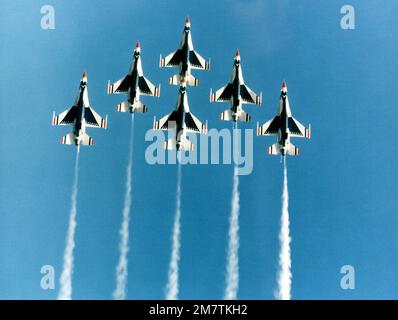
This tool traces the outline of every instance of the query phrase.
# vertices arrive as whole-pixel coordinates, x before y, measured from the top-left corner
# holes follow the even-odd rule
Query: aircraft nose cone
[[[284,92],[287,92],[287,88],[286,81],[283,81],[282,85],[282,89],[280,89]]]
[[[140,42],[138,40],[135,47],[135,49],[134,53],[136,54],[140,54],[141,50],[140,46]]]

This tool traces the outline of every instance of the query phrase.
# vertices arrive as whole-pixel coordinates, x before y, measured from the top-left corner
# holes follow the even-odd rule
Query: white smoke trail
[[[239,220],[240,204],[239,183],[238,166],[235,162],[234,170],[233,185],[231,205],[231,210],[229,222],[228,245],[227,257],[226,278],[226,286],[224,294],[224,299],[229,300],[236,300],[239,283],[239,259],[238,255],[239,245]],[[234,142],[235,140],[234,149],[236,153],[237,141],[237,123],[235,123],[234,134],[235,132]]]
[[[179,286],[179,271],[180,249],[180,228],[181,206],[181,165],[179,162],[178,166],[177,181],[176,204],[176,210],[174,220],[173,232],[172,239],[172,248],[171,259],[169,265],[168,276],[168,280],[166,290],[166,300],[178,300]]]
[[[120,236],[119,249],[119,260],[116,269],[116,287],[113,293],[114,300],[125,300],[127,291],[126,289],[128,276],[128,258],[127,258],[129,250],[129,234],[130,212],[132,200],[132,177],[133,155],[134,127],[134,112],[131,118],[128,163],[126,171],[125,193],[124,198],[124,204],[122,214],[122,223],[119,232]]]
[[[69,223],[66,240],[66,245],[64,253],[63,262],[63,268],[60,279],[60,289],[58,295],[58,300],[72,300],[72,281],[74,262],[74,251],[75,243],[74,238],[77,222],[76,223],[77,209],[78,180],[79,166],[79,152],[76,152],[75,166],[74,173],[74,177],[71,198],[71,205],[69,219]]]
[[[288,192],[288,183],[287,170],[286,159],[284,159],[284,179],[282,199],[282,206],[281,227],[279,237],[280,243],[279,266],[280,268],[278,278],[278,292],[276,298],[280,300],[291,300],[291,281],[292,281],[291,264],[290,242],[291,242],[289,227],[289,218],[288,203],[289,199]]]

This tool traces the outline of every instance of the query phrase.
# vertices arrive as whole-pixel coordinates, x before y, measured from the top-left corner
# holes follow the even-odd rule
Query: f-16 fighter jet
[[[91,108],[89,102],[87,84],[87,75],[84,71],[80,84],[77,96],[74,105],[57,116],[53,113],[52,126],[65,125],[69,125],[73,126],[73,131],[61,138],[61,143],[70,145],[74,143],[80,152],[80,145],[92,146],[94,142],[93,138],[86,134],[86,127],[102,128],[106,129],[107,125],[107,117],[104,119]]]
[[[189,17],[187,17],[181,42],[178,50],[168,55],[164,58],[160,57],[160,67],[179,67],[179,73],[170,78],[169,79],[169,83],[175,85],[179,85],[183,77],[186,80],[188,85],[193,86],[199,86],[199,80],[194,77],[191,73],[191,69],[202,69],[206,70],[210,69],[210,62],[207,61],[197,53],[194,49],[191,34],[191,28],[190,21]]]
[[[204,126],[189,110],[188,98],[186,90],[186,82],[184,78],[182,78],[177,102],[175,110],[158,121],[154,117],[154,122],[153,129],[158,130],[166,130],[175,129],[175,136],[164,143],[164,149],[171,150],[176,149],[186,151],[194,151],[194,145],[187,138],[187,133],[190,132],[207,134],[207,121]]]
[[[237,51],[235,56],[232,74],[230,82],[226,85],[215,92],[210,91],[210,102],[230,102],[230,109],[223,112],[220,115],[221,120],[230,121],[230,120],[237,121],[241,121],[246,122],[251,120],[251,116],[244,111],[242,107],[243,103],[261,105],[262,101],[262,92],[259,96],[255,93],[247,86],[244,83],[239,51]]]
[[[160,87],[155,87],[149,80],[144,77],[143,72],[141,58],[141,51],[139,42],[137,42],[132,63],[128,75],[111,85],[109,81],[107,90],[108,94],[116,94],[127,93],[128,97],[127,100],[117,105],[116,110],[119,112],[126,112],[130,111],[131,113],[138,112],[147,113],[147,108],[140,100],[140,95],[146,95],[160,97]]]
[[[289,104],[287,93],[287,88],[285,80],[282,85],[278,114],[278,115],[264,124],[260,128],[257,122],[257,136],[265,136],[278,135],[278,142],[269,147],[268,148],[268,153],[274,155],[281,153],[283,158],[286,154],[293,156],[299,155],[300,151],[299,148],[295,147],[290,141],[291,137],[296,137],[300,138],[305,137],[310,139],[311,133],[311,127],[307,128],[292,116],[292,113]]]

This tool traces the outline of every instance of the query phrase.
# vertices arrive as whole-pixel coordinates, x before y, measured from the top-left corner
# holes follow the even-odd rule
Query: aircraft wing
[[[177,119],[178,115],[176,110],[173,111],[162,118],[159,120],[157,122],[155,117],[154,122],[153,129],[156,130],[167,130],[171,129],[176,126]]]
[[[260,105],[262,102],[262,94],[258,95],[254,92],[247,86],[244,83],[240,88],[241,97],[244,102],[252,104],[256,104]]]
[[[221,88],[215,92],[210,94],[210,102],[221,102],[230,101],[233,93],[233,88],[231,83],[228,83],[228,84]]]
[[[157,87],[153,84],[147,79],[143,76],[141,76],[140,78],[139,76],[138,84],[141,94],[146,95],[159,97],[160,93],[160,88]]]
[[[257,126],[257,136],[261,136],[274,135],[278,134],[278,132],[280,128],[280,118],[281,117],[277,116],[263,124],[261,127]]]
[[[207,124],[205,125],[201,123],[199,119],[197,119],[194,115],[189,112],[188,111],[185,115],[185,123],[187,132],[202,133],[206,134],[207,132]]]
[[[293,117],[289,117],[288,120],[288,127],[290,132],[293,137],[305,137],[309,139],[311,134],[310,129],[311,128],[307,128],[303,125],[297,120]]]
[[[210,68],[210,62],[207,61],[194,50],[191,50],[189,53],[189,61],[191,65],[192,69],[200,69],[209,70]]]
[[[86,107],[84,113],[84,118],[86,122],[86,126],[89,127],[102,128],[106,129],[107,125],[107,118],[102,118],[99,114],[95,112],[95,110],[90,107]]]
[[[130,75],[127,75],[127,76],[119,80],[111,85],[108,82],[108,86],[107,93],[110,94],[116,94],[127,93],[130,87],[130,83],[131,83],[130,79]]]
[[[57,116],[53,115],[53,120],[52,122],[53,126],[64,125],[72,125],[74,124],[77,117],[77,108],[78,107],[74,106],[69,109],[68,109],[61,113]]]
[[[182,60],[182,52],[179,48],[178,50],[168,55],[164,58],[161,57],[160,60],[160,67],[174,67],[179,66]]]

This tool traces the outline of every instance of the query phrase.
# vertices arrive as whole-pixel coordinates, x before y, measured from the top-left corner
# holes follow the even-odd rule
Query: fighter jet
[[[144,77],[143,72],[141,58],[141,51],[139,42],[137,42],[131,66],[128,75],[111,85],[109,80],[107,92],[109,94],[116,94],[127,93],[128,97],[127,100],[117,105],[116,110],[119,112],[126,112],[130,111],[130,113],[138,112],[147,113],[147,108],[140,100],[140,95],[146,95],[160,97],[160,87],[155,87],[149,80]]]
[[[69,145],[74,143],[80,152],[80,145],[92,146],[94,142],[93,138],[86,134],[86,127],[102,128],[106,129],[107,125],[107,117],[104,119],[91,108],[89,102],[87,84],[87,76],[84,71],[80,84],[76,99],[72,107],[66,110],[57,116],[53,113],[52,126],[69,125],[73,126],[73,131],[61,138],[61,143]]]
[[[158,130],[164,130],[175,129],[175,136],[164,143],[164,149],[171,150],[176,149],[186,151],[194,151],[194,144],[187,139],[187,133],[190,132],[207,134],[207,121],[204,126],[189,110],[188,98],[186,90],[186,82],[185,78],[182,78],[177,102],[175,110],[158,121],[154,117],[154,122],[153,129]]]
[[[296,137],[300,138],[305,137],[310,139],[311,135],[311,127],[307,128],[294,118],[291,111],[287,94],[287,88],[285,80],[282,85],[279,106],[278,115],[264,124],[260,128],[257,122],[257,136],[265,136],[278,135],[278,142],[269,147],[268,148],[268,153],[274,155],[280,153],[283,157],[287,154],[293,156],[299,155],[301,151],[290,142],[291,137]]]
[[[168,55],[164,59],[160,54],[160,67],[179,67],[179,73],[170,78],[169,79],[169,83],[175,85],[179,85],[182,78],[186,79],[188,85],[193,86],[199,86],[199,80],[194,77],[191,73],[191,69],[202,69],[206,70],[210,69],[210,62],[206,60],[197,53],[194,49],[191,34],[191,28],[190,21],[189,17],[187,17],[181,42],[178,50]]]
[[[229,83],[215,92],[210,91],[210,102],[230,102],[230,109],[224,111],[220,115],[221,120],[230,121],[230,120],[237,121],[241,121],[246,122],[251,120],[251,116],[244,111],[242,107],[243,103],[261,105],[262,101],[262,92],[259,96],[248,87],[244,83],[239,50],[236,51],[231,79]]]

